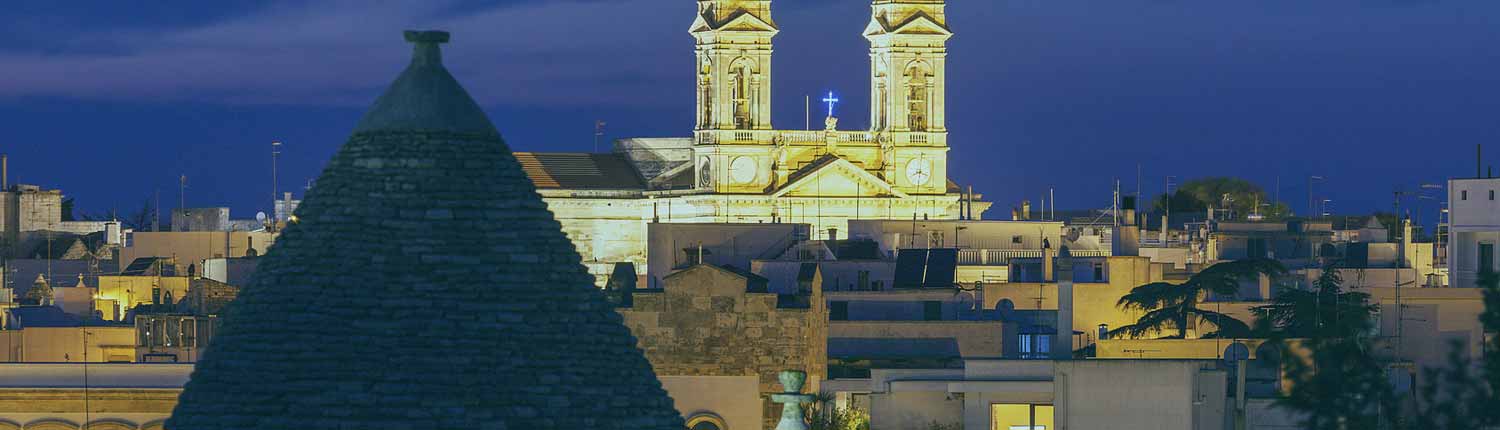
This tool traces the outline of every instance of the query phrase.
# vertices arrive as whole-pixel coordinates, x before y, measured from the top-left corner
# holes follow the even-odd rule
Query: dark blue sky
[[[447,64],[486,108],[514,150],[589,151],[594,119],[608,121],[608,137],[688,136],[692,121],[692,38],[686,33],[694,8],[692,0],[502,1],[65,2],[20,0],[0,18],[0,151],[11,155],[11,179],[62,188],[87,211],[133,211],[158,188],[165,207],[176,206],[178,174],[189,176],[188,206],[229,205],[241,219],[269,206],[269,141],[283,140],[282,185],[306,184],[344,139],[363,110],[402,68],[409,53],[398,31],[412,27],[452,30]],[[1055,186],[1061,208],[1107,207],[1114,178],[1133,191],[1138,163],[1144,171],[1146,195],[1160,193],[1164,174],[1187,178],[1215,175],[1243,176],[1273,190],[1279,176],[1283,199],[1300,211],[1305,204],[1307,175],[1328,177],[1320,187],[1341,214],[1390,208],[1393,190],[1473,174],[1475,143],[1500,143],[1500,2],[1489,0],[1270,0],[1250,2],[1186,0],[955,0],[950,2],[949,114],[952,175],[998,203],[993,219],[1024,197],[1034,201]],[[868,18],[868,1],[782,0],[773,5],[781,29],[774,66],[775,122],[780,129],[802,126],[802,95],[838,91],[845,129],[867,126],[867,46],[859,34]]]

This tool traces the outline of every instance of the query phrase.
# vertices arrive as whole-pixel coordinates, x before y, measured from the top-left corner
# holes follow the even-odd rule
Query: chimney
[[[1164,247],[1169,238],[1169,231],[1170,227],[1169,220],[1169,216],[1164,214],[1161,218],[1161,224],[1160,228],[1159,239]]]
[[[1031,220],[1031,204],[1028,199],[1021,202],[1021,220]]]
[[[1121,214],[1122,220],[1118,220],[1113,232],[1112,247],[1112,255],[1121,256],[1138,256],[1140,243],[1140,229],[1136,215],[1135,207],[1136,203],[1134,196],[1121,196]]]
[[[1476,178],[1481,178],[1483,173],[1482,168],[1483,164],[1482,157],[1482,144],[1476,144]]]
[[[1408,252],[1413,248],[1413,227],[1409,217],[1404,216],[1400,218],[1401,232],[1401,238],[1398,244],[1397,268],[1414,267],[1414,259],[1409,258]]]
[[[975,199],[972,185],[967,186],[967,194],[968,198],[966,206],[966,211],[965,218],[969,220],[973,220],[973,204]]]
[[[1042,282],[1054,281],[1054,249],[1053,251],[1044,239],[1044,244],[1042,252]]]
[[[1073,346],[1073,329],[1072,325],[1073,315],[1073,264],[1070,251],[1065,245],[1059,251],[1057,261],[1057,300],[1058,304],[1056,326],[1056,332],[1053,338],[1052,353],[1052,358],[1056,360],[1068,360],[1072,358]]]
[[[8,156],[4,154],[0,154],[0,192],[7,191],[9,190],[8,181]]]

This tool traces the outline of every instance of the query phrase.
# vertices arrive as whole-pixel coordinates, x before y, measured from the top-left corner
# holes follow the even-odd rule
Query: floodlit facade
[[[631,262],[642,275],[648,267],[645,236],[647,223],[810,223],[813,239],[847,239],[850,219],[978,219],[990,205],[948,179],[948,130],[946,124],[946,42],[953,34],[948,28],[943,0],[874,1],[870,21],[863,34],[870,43],[871,125],[863,130],[840,129],[836,92],[822,97],[827,108],[822,126],[796,130],[776,129],[771,123],[773,39],[781,30],[772,17],[772,2],[764,0],[702,0],[690,28],[695,43],[696,119],[691,138],[625,139],[617,142],[614,154],[518,153],[517,157],[599,282],[620,262]]]

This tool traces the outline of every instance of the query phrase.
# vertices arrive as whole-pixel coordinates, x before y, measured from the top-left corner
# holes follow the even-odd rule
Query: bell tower
[[[696,41],[697,108],[695,130],[771,130],[771,74],[772,38],[780,31],[770,14],[770,0],[697,0],[697,14],[690,30]]]
[[[873,15],[863,34],[871,46],[871,125],[873,130],[884,132],[910,132],[946,134],[945,97],[946,42],[953,35],[946,25],[945,0],[872,0]],[[936,140],[923,136],[914,140],[925,142]]]

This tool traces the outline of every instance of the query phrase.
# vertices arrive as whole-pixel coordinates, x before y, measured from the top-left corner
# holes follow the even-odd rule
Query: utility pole
[[[1398,251],[1396,261],[1394,295],[1397,314],[1396,328],[1397,360],[1402,359],[1404,352],[1403,343],[1404,310],[1401,297],[1401,270],[1405,256],[1404,244],[1406,239],[1402,237],[1397,239]],[[1393,213],[1396,218],[1396,226],[1392,230],[1397,233],[1404,236],[1404,229],[1401,225],[1400,200],[1404,193],[1398,188],[1394,191],[1393,208]]]
[[[599,153],[599,147],[598,147],[600,138],[604,135],[604,128],[606,124],[603,120],[596,120],[594,133],[593,146],[593,153]]]
[[[278,214],[276,214],[276,204],[279,199],[279,189],[277,169],[277,160],[280,153],[281,142],[278,140],[272,142],[271,156],[272,166],[272,207],[271,205],[272,215],[271,230],[275,232],[275,227],[280,220]]]
[[[1310,175],[1307,180],[1308,188],[1308,206],[1309,218],[1321,217],[1321,211],[1317,211],[1317,215],[1313,215],[1314,211],[1317,210],[1317,205],[1314,196],[1314,190],[1313,185],[1315,180],[1320,181],[1324,180],[1323,177],[1315,175]]]
[[[156,232],[160,232],[160,216],[159,212],[160,208],[160,192],[157,188],[154,193],[154,207],[152,211],[152,215],[153,219],[152,224],[152,230]]]
[[[179,204],[179,210],[185,210],[185,191],[187,180],[186,174],[180,176]]]

